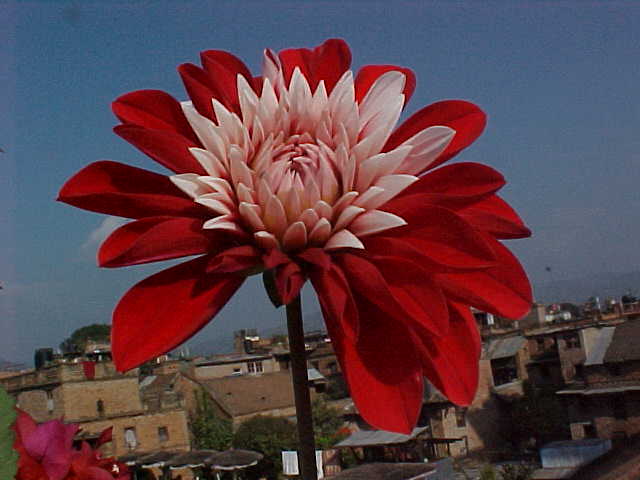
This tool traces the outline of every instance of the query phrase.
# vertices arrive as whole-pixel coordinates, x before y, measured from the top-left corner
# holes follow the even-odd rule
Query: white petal
[[[405,225],[407,224],[405,220],[400,217],[390,213],[378,210],[371,210],[361,215],[351,223],[350,228],[354,234],[360,237],[376,233],[393,228]]]
[[[354,203],[354,199],[359,196],[359,193],[354,191],[350,191],[341,196],[340,199],[333,205],[333,209],[335,214],[340,214],[344,208]]]
[[[291,224],[287,229],[284,234],[282,242],[283,248],[289,251],[299,249],[305,246],[307,242],[307,233],[306,228],[304,223],[299,221]]]
[[[360,240],[352,233],[348,230],[341,230],[333,235],[325,245],[325,249],[328,250],[342,248],[349,248],[364,249],[364,246]]]
[[[359,109],[360,111],[360,122],[363,126],[379,113],[384,111],[388,108],[388,104],[402,94],[405,84],[406,78],[404,74],[398,71],[394,70],[385,73],[376,80],[370,88],[364,98],[360,103]]]
[[[247,165],[244,160],[244,152],[234,145],[230,147],[229,156],[230,171],[232,180],[235,185],[242,183],[251,188],[253,188],[253,181],[251,169]]]
[[[244,202],[252,204],[256,202],[253,194],[253,190],[248,187],[243,183],[239,183],[236,188],[236,195],[239,202]]]
[[[237,225],[236,221],[231,216],[227,215],[223,215],[209,220],[203,224],[203,229],[214,229],[229,230],[240,233],[242,232],[241,228]]]
[[[331,219],[333,215],[333,211],[332,207],[328,203],[323,201],[324,200],[320,200],[314,205],[314,209],[321,218]]]
[[[225,141],[220,137],[216,125],[209,119],[199,114],[191,102],[181,102],[181,106],[187,120],[194,131],[206,149],[210,151],[219,159],[223,161],[226,159],[226,152]]]
[[[264,231],[260,231],[253,234],[256,241],[256,243],[264,249],[268,250],[274,248],[280,248],[280,244],[276,237],[272,234],[268,232]]]
[[[337,231],[341,230],[346,227],[360,214],[365,211],[365,209],[354,205],[350,205],[343,210],[338,217],[335,223],[333,230]]]
[[[192,173],[187,173],[183,174],[173,175],[169,177],[172,182],[177,187],[188,195],[194,198],[209,192],[209,189],[199,180],[200,176]]]
[[[361,160],[375,154],[379,153],[391,134],[400,116],[404,102],[404,96],[401,95],[395,99],[390,100],[383,110],[368,123],[361,132],[361,136],[367,141],[364,145],[367,145],[366,149],[363,147],[363,141],[359,142],[354,149],[360,147],[359,152]]]
[[[194,147],[189,148],[189,150],[192,155],[202,166],[210,176],[217,177],[227,177],[226,169],[223,164],[213,153],[207,150]]]
[[[359,206],[368,210],[376,208],[379,204],[377,200],[385,191],[384,189],[376,186],[373,186],[368,189],[353,202],[353,204]]]
[[[228,198],[233,199],[234,197],[233,190],[231,186],[227,180],[220,178],[213,177],[209,176],[201,176],[198,180],[208,186],[213,190],[220,193],[225,194]]]
[[[375,198],[375,200],[370,202],[369,208],[377,208],[393,198],[414,182],[419,178],[411,175],[389,175],[379,179],[376,183],[376,187],[382,188],[386,191]]]
[[[263,220],[268,230],[273,233],[277,237],[280,239],[287,227],[286,214],[282,204],[276,195],[272,195],[267,202],[264,213]]]
[[[303,222],[308,230],[306,231],[311,231],[315,227],[316,223],[321,219],[316,212],[312,208],[307,208],[299,216],[298,220]]]
[[[309,243],[315,245],[320,246],[324,244],[331,235],[331,225],[329,221],[325,218],[321,218],[316,224],[309,234],[308,239]]]
[[[358,178],[356,184],[356,190],[363,193],[376,179],[389,174],[395,171],[399,167],[411,150],[410,146],[403,146],[386,153],[382,153],[372,156],[361,163],[358,169]]]
[[[260,216],[260,209],[257,205],[244,202],[240,202],[238,209],[240,214],[249,224],[254,230],[264,230],[265,226]]]
[[[250,129],[253,123],[253,120],[256,112],[259,99],[243,75],[239,74],[237,76],[237,86],[239,103],[242,114],[242,120],[246,129]]]
[[[230,208],[229,204],[224,201],[225,197],[219,193],[211,193],[209,194],[202,195],[195,199],[195,202],[205,206],[210,209],[222,215],[228,215],[232,213],[232,209]]]
[[[244,128],[241,121],[237,115],[228,111],[224,105],[214,98],[212,100],[212,104],[218,125],[223,131],[228,143],[237,145],[241,145],[243,138],[243,134],[242,132]]]
[[[398,173],[418,174],[431,164],[447,147],[455,136],[455,130],[445,126],[433,126],[425,129],[405,141],[400,147],[407,146],[411,146],[412,150],[397,170]]]

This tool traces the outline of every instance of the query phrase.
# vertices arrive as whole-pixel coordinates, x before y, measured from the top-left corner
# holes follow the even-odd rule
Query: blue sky
[[[390,63],[411,67],[418,76],[418,88],[407,108],[408,114],[440,98],[464,98],[479,104],[490,116],[486,133],[458,158],[486,163],[501,171],[510,183],[502,192],[534,231],[533,238],[508,243],[521,259],[535,284],[549,280],[545,267],[552,266],[554,279],[581,277],[604,271],[621,272],[636,270],[640,263],[640,236],[638,180],[640,176],[640,30],[640,3],[634,1],[580,2],[514,1],[265,1],[53,1],[0,3],[0,119],[0,173],[0,280],[5,287],[0,293],[0,357],[29,362],[35,347],[58,344],[78,326],[107,321],[118,298],[136,281],[161,267],[157,265],[117,270],[98,270],[94,258],[98,241],[113,221],[53,201],[62,183],[81,167],[97,159],[112,159],[160,171],[155,164],[110,132],[115,123],[109,103],[121,93],[143,88],[159,88],[181,99],[186,97],[175,68],[182,62],[196,62],[201,49],[226,49],[243,58],[255,72],[259,67],[262,49],[317,45],[328,37],[342,37],[351,45],[355,67],[370,63]],[[213,323],[197,336],[198,343],[242,327],[270,327],[283,322],[283,312],[273,310],[257,282],[249,282]],[[304,299],[309,313],[317,310],[310,294]]]

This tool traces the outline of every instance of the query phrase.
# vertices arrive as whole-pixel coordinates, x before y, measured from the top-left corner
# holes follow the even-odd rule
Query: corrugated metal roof
[[[308,368],[307,370],[308,380],[312,381],[319,380],[326,380],[326,376],[325,378],[317,369],[313,368]]]
[[[599,365],[603,364],[604,357],[611,343],[616,327],[602,327],[598,333],[598,337],[594,343],[593,347],[587,354],[584,364],[585,366],[594,365]]]
[[[640,390],[640,385],[635,386],[631,385],[629,386],[608,387],[600,388],[569,389],[563,390],[555,392],[558,394],[569,394],[590,395],[594,395],[616,393],[621,393],[629,391],[636,391]]]
[[[509,337],[505,337],[491,340],[486,350],[486,359],[496,359],[505,358],[513,356],[524,346],[526,339],[522,336],[513,336]]]
[[[336,447],[356,447],[378,445],[382,445],[401,444],[414,439],[423,432],[427,431],[428,427],[415,427],[410,435],[399,434],[387,431],[377,430],[362,430],[354,432],[348,437],[337,444]]]
[[[603,359],[604,363],[613,362],[619,362],[640,360],[640,345],[638,341],[634,341],[640,337],[640,320],[635,319],[631,319],[623,324],[617,326],[609,346]]]
[[[577,470],[577,468],[542,468],[544,469],[539,469],[533,472],[530,478],[532,480],[550,480],[571,479],[574,474]]]

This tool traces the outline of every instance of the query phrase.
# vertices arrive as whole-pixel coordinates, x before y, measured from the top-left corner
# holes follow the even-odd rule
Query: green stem
[[[299,448],[299,462],[301,466],[300,470],[303,480],[317,480],[315,452],[315,444],[307,367],[300,294],[295,299],[286,306],[288,332],[291,361],[291,367],[296,411]]]

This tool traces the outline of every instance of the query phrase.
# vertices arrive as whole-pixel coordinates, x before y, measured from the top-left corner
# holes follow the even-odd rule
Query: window
[[[124,442],[126,446],[129,450],[134,450],[137,446],[137,440],[136,431],[135,427],[126,427],[124,430]]]
[[[613,416],[615,419],[626,420],[627,418],[627,412],[625,398],[621,396],[614,397],[612,405],[613,409]]]
[[[100,398],[96,403],[97,412],[100,417],[104,416],[104,403]]]
[[[515,355],[510,357],[495,359],[491,360],[491,364],[494,382],[494,386],[497,386],[512,382],[518,379],[518,375]]]
[[[263,366],[262,361],[256,361],[252,362],[248,362],[248,372],[251,373],[262,373],[263,371]]]
[[[169,436],[168,429],[166,426],[161,426],[163,427],[158,427],[158,438],[161,443],[163,442],[167,442],[169,440]]]
[[[566,335],[565,334],[564,341],[565,339],[565,344],[567,349],[573,349],[580,348],[581,346],[580,339],[578,333],[571,333]]]
[[[52,413],[54,409],[54,403],[53,392],[50,390],[46,390],[46,398],[47,412]]]
[[[460,428],[466,427],[466,418],[467,408],[459,407],[455,407],[456,425],[459,429]]]

